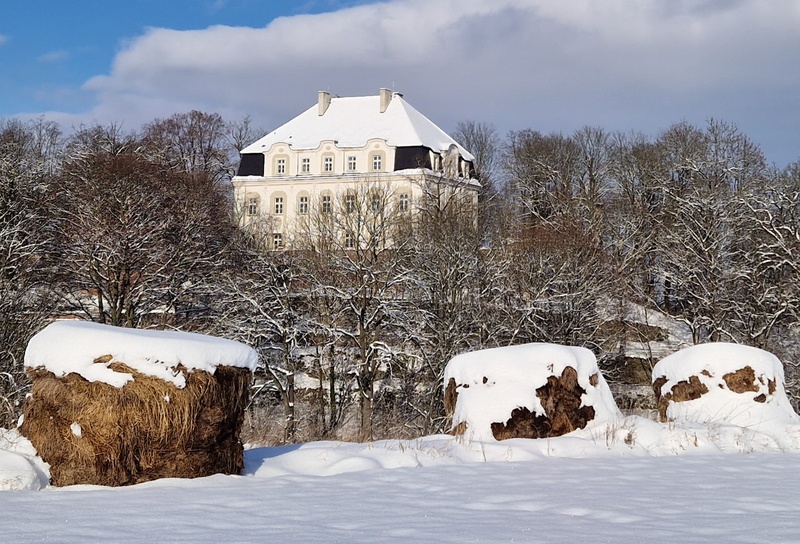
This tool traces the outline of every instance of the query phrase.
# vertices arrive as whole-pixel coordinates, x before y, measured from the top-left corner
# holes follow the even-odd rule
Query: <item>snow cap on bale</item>
[[[129,485],[166,477],[200,477],[218,473],[238,474],[243,466],[243,446],[239,437],[257,355],[252,349],[236,342],[190,333],[133,330],[76,321],[62,321],[51,324],[30,341],[26,354],[27,371],[32,381],[31,392],[26,400],[20,432],[31,442],[43,460],[49,464],[52,484],[60,486],[78,484]]]
[[[662,421],[722,422],[755,429],[764,424],[785,424],[800,423],[800,419],[793,410],[784,390],[784,373],[781,361],[774,355],[758,348],[728,343],[707,343],[686,348],[664,358],[653,368],[653,387]]]
[[[177,370],[178,364],[189,370],[201,370],[213,374],[217,366],[239,367],[254,370],[258,361],[258,354],[250,347],[234,341],[198,334],[175,331],[142,330],[116,327],[83,321],[67,320],[53,322],[31,339],[26,349],[24,362],[26,368],[43,368],[60,377],[74,372],[91,382],[99,381],[120,388],[133,379],[132,374],[113,370],[108,365],[114,361],[122,361],[129,367],[145,375],[152,376],[174,384],[177,388],[183,388],[186,383],[185,376]]]
[[[521,437],[541,438],[560,435],[586,426],[589,421],[597,423],[612,421],[622,417],[610,391],[598,368],[594,354],[585,348],[543,343],[529,344],[481,350],[456,356],[447,364],[444,377],[446,410],[452,417],[454,432],[478,440],[488,440]]]

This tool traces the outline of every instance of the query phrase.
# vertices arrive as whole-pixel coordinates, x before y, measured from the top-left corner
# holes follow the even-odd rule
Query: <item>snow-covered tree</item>
[[[60,132],[55,124],[40,120],[27,123],[12,120],[0,122],[0,427],[11,425],[16,418],[28,384],[22,366],[22,359],[28,339],[41,327],[48,312],[48,299],[46,295],[49,277],[43,267],[42,255],[47,251],[49,227],[44,211],[45,191],[48,179],[58,162],[60,147]]]
[[[312,264],[309,271],[313,295],[321,310],[314,313],[317,327],[328,333],[336,348],[351,360],[350,372],[357,383],[360,411],[359,437],[365,441],[373,436],[373,419],[378,380],[391,378],[392,366],[397,359],[397,350],[402,349],[410,311],[414,304],[404,296],[410,280],[409,265],[410,241],[404,229],[403,212],[395,206],[392,192],[388,186],[365,179],[343,193],[336,195],[336,203],[330,210],[317,203],[299,226],[298,235],[292,242],[293,247],[308,254]]]

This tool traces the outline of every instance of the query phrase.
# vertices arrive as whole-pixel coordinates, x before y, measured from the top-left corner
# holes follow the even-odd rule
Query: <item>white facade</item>
[[[233,179],[234,197],[244,225],[262,224],[273,232],[275,248],[290,241],[297,219],[320,210],[338,214],[347,194],[368,187],[382,187],[398,209],[411,211],[428,183],[441,183],[468,192],[476,203],[479,183],[471,177],[472,155],[406,102],[400,94],[382,88],[379,96],[338,98],[320,91],[318,104],[241,151],[242,159],[239,170]]]

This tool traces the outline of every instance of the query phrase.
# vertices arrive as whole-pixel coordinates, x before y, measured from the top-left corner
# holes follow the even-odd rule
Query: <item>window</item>
[[[330,195],[322,195],[321,200],[321,207],[323,213],[331,213],[332,209],[332,200]]]
[[[247,203],[247,214],[253,216],[259,213],[259,197],[249,197]]]
[[[286,172],[286,159],[284,158],[278,158],[276,162],[276,170],[277,174],[285,174]]]
[[[333,172],[333,157],[329,156],[325,156],[323,160],[323,171],[326,172]]]
[[[381,171],[382,169],[382,155],[376,154],[372,156],[372,170],[375,171]]]
[[[282,248],[283,246],[283,238],[281,233],[274,233],[273,236],[273,248],[274,250],[278,250]]]
[[[355,195],[353,194],[347,194],[345,198],[345,209],[347,213],[351,213],[355,211]]]
[[[298,213],[302,215],[308,214],[309,208],[309,200],[308,196],[300,196],[299,199],[298,209]]]
[[[404,212],[409,210],[410,199],[408,193],[400,193],[399,198],[398,207],[400,211]]]
[[[283,214],[284,201],[283,197],[275,197],[274,202],[274,213],[277,215]]]
[[[371,196],[371,205],[372,211],[377,212],[382,211],[382,203],[380,194],[374,193]]]
[[[357,167],[356,156],[348,156],[347,163],[347,168],[349,172],[355,172]]]
[[[346,249],[351,249],[355,248],[355,237],[353,233],[348,231],[345,235],[345,240],[344,244]]]
[[[310,158],[303,158],[301,161],[301,169],[302,173],[310,173]]]

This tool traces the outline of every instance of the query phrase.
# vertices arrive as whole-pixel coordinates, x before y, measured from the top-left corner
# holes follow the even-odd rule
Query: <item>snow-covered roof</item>
[[[217,366],[229,366],[255,369],[259,357],[252,348],[235,341],[187,332],[146,330],[123,328],[82,321],[66,320],[53,322],[31,339],[25,352],[24,365],[29,368],[44,368],[60,377],[70,373],[77,373],[89,381],[100,381],[120,388],[133,379],[132,374],[115,371],[107,366],[113,362],[121,362],[143,374],[154,376],[173,383],[181,389],[185,384],[185,377],[176,368],[179,364],[190,371],[203,370],[213,374]],[[111,355],[111,359],[104,362],[94,362],[105,355]]]
[[[371,139],[385,139],[388,145],[396,147],[411,147],[422,146],[438,152],[446,150],[453,144],[457,146],[462,157],[467,160],[475,160],[472,155],[445,132],[405,101],[401,94],[394,93],[385,111],[381,113],[380,96],[351,97],[333,97],[323,115],[319,115],[319,108],[317,104],[242,150],[242,154],[267,152],[275,143],[285,143],[295,150],[316,149],[322,141],[336,141],[339,147],[363,147]]]

